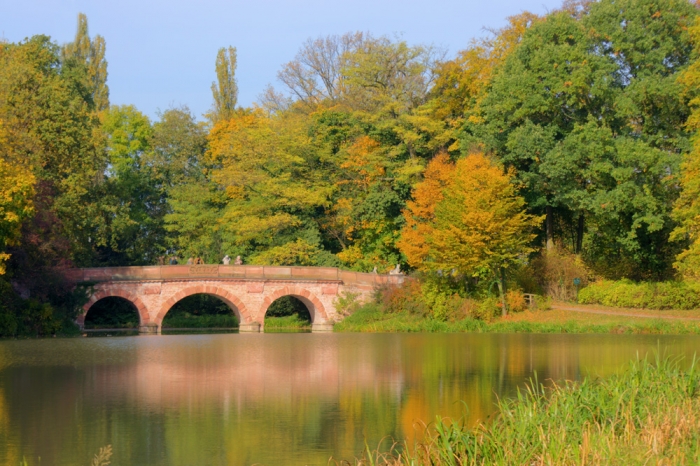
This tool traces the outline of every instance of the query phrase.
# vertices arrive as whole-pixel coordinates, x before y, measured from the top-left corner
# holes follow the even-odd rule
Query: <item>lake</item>
[[[433,421],[436,415],[467,418],[469,424],[488,417],[498,397],[512,396],[536,374],[539,380],[576,380],[586,375],[606,376],[625,367],[631,359],[660,350],[690,359],[700,350],[699,336],[476,334],[286,334],[204,334],[0,341],[0,464],[19,465],[24,456],[29,465],[88,465],[101,446],[113,445],[112,465],[327,465],[329,458],[351,459],[362,451],[366,442],[375,448],[385,436],[413,439],[423,431],[419,421]]]

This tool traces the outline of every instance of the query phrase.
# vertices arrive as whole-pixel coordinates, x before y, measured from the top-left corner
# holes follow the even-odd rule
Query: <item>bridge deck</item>
[[[334,281],[346,284],[372,285],[393,284],[400,283],[405,277],[401,275],[386,275],[348,271],[330,267],[273,266],[233,265],[166,265],[168,266],[115,267],[72,269],[66,271],[66,276],[74,282],[137,281],[147,281],[213,279],[274,280],[313,281]]]

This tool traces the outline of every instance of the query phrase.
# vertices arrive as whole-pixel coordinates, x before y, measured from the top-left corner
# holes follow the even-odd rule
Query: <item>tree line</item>
[[[70,315],[77,299],[59,285],[61,268],[156,264],[162,256],[200,256],[215,264],[226,254],[254,264],[333,266],[362,271],[386,272],[399,263],[403,269],[465,277],[472,283],[491,278],[504,285],[515,269],[557,248],[576,254],[597,277],[651,280],[699,276],[700,248],[698,244],[700,177],[698,146],[700,24],[697,5],[686,0],[567,0],[559,9],[542,16],[526,12],[509,18],[506,26],[472,42],[452,58],[437,47],[366,33],[351,33],[308,39],[278,73],[279,88],[268,87],[252,107],[237,105],[236,48],[221,48],[216,57],[211,109],[200,119],[186,107],[167,108],[153,121],[132,105],[109,105],[105,40],[89,34],[87,18],[81,13],[74,42],[60,46],[44,35],[0,45],[0,286],[7,325],[35,325],[40,314]],[[48,316],[42,322],[56,326],[59,319]]]

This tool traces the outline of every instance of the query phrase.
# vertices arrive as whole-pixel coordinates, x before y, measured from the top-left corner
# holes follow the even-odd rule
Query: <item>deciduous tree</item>
[[[454,272],[470,277],[490,278],[498,281],[504,316],[507,312],[505,297],[505,274],[507,269],[520,262],[533,250],[532,241],[535,236],[532,231],[543,219],[525,213],[525,200],[517,194],[513,172],[505,172],[481,153],[474,153],[457,161],[454,168],[447,167],[445,159],[439,159],[432,163],[426,180],[418,185],[414,193],[417,199],[407,208],[406,215],[410,219],[402,233],[402,240],[399,244],[411,263],[421,270],[446,274]]]
[[[97,34],[92,40],[89,36],[87,15],[79,13],[76,35],[74,41],[63,46],[62,51],[62,56],[64,61],[74,60],[85,65],[87,72],[87,86],[96,110],[101,111],[106,110],[109,106],[109,89],[107,85],[107,62],[105,57],[106,47],[106,43],[103,37]]]
[[[216,122],[228,119],[232,117],[236,107],[238,96],[238,88],[235,74],[237,66],[237,52],[235,47],[230,46],[227,48],[222,48],[218,50],[216,61],[216,69],[217,81],[212,83],[211,87],[214,101],[213,107],[208,116],[212,122]]]

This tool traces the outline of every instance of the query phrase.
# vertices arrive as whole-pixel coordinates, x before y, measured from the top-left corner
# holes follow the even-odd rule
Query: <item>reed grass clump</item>
[[[265,329],[298,329],[311,328],[311,322],[308,320],[296,314],[293,314],[288,316],[275,317],[267,316],[265,319]]]
[[[679,360],[658,357],[651,361],[646,359],[634,361],[622,374],[602,379],[587,378],[580,382],[568,382],[546,386],[535,380],[514,398],[500,401],[492,419],[472,427],[446,419],[438,419],[426,429],[425,441],[411,445],[395,443],[387,451],[367,449],[362,456],[352,461],[334,462],[340,465],[542,465],[633,465],[652,464],[659,465],[698,464],[700,460],[700,375],[694,362],[684,371]]]

